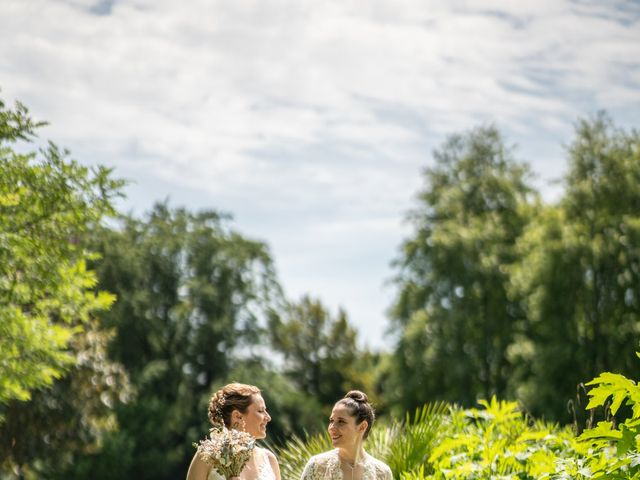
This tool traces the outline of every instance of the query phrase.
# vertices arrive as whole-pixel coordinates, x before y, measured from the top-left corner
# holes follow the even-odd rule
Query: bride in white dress
[[[351,391],[336,403],[330,416],[328,428],[332,443],[335,449],[315,456],[310,459],[305,467],[301,480],[393,480],[392,473],[388,465],[366,453],[363,447],[364,441],[367,437],[375,419],[375,413],[365,394],[359,391]]]
[[[228,428],[243,430],[257,439],[264,439],[266,435],[266,426],[271,419],[259,389],[255,386],[237,383],[231,383],[219,390],[212,396],[209,406],[209,418],[212,424],[217,425],[223,424]],[[242,480],[281,480],[279,466],[275,455],[267,449],[256,446],[249,461],[237,479]],[[195,454],[190,465],[187,475],[187,480],[225,480],[218,473]]]

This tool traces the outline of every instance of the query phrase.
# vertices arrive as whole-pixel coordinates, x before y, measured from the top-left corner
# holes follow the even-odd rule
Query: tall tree
[[[357,332],[349,323],[346,313],[341,309],[334,318],[320,301],[304,296],[299,303],[291,303],[283,314],[272,314],[269,323],[272,346],[284,356],[284,371],[302,390],[326,407],[332,404],[350,389],[359,388],[373,394],[373,378],[369,369],[371,357],[369,353],[359,348],[357,344]]]
[[[513,293],[523,299],[528,319],[525,339],[516,350],[519,356],[518,374],[513,378],[519,385],[519,395],[533,412],[564,421],[572,419],[566,409],[567,402],[576,397],[576,386],[603,371],[616,371],[633,377],[640,374],[632,352],[638,351],[640,336],[640,202],[640,134],[616,129],[606,115],[601,114],[591,119],[578,121],[574,140],[569,148],[569,168],[565,179],[566,191],[558,205],[547,209],[527,230],[518,245],[522,259],[513,271]]]
[[[511,369],[506,350],[513,340],[517,323],[522,314],[518,305],[509,298],[507,290],[509,279],[506,267],[516,260],[515,243],[530,218],[534,195],[528,183],[528,167],[515,161],[496,128],[482,127],[461,135],[453,135],[434,153],[435,165],[424,172],[425,185],[419,195],[419,206],[409,215],[415,232],[403,242],[400,256],[397,261],[399,294],[392,310],[392,327],[398,331],[398,341],[393,355],[388,360],[386,391],[395,393],[392,403],[404,408],[412,408],[430,400],[445,399],[471,405],[478,396],[505,395]]]
[[[102,167],[89,169],[68,158],[68,154],[50,142],[44,150],[34,151],[35,132],[43,123],[33,121],[26,107],[18,103],[13,110],[0,101],[0,452],[2,470],[13,472],[19,478],[34,478],[44,466],[62,465],[69,455],[96,447],[104,430],[115,427],[108,403],[118,399],[118,389],[125,400],[128,395],[127,377],[119,366],[105,357],[109,334],[99,328],[94,313],[110,306],[114,296],[96,289],[96,275],[86,264],[95,257],[86,247],[85,236],[105,218],[114,214],[112,201],[120,192],[123,182],[112,178],[109,170]]]
[[[111,444],[112,448],[134,446],[133,452],[121,452],[131,455],[132,461],[126,474],[138,478],[175,478],[184,475],[193,451],[191,444],[205,433],[206,405],[213,388],[228,375],[235,362],[244,354],[248,355],[259,331],[258,320],[280,295],[268,249],[264,243],[247,239],[229,228],[227,218],[213,211],[191,213],[183,209],[171,209],[165,204],[157,204],[144,219],[125,218],[116,229],[104,229],[95,236],[95,247],[103,257],[96,266],[101,285],[117,294],[118,300],[104,319],[104,324],[117,332],[110,353],[126,367],[138,392],[136,401],[117,409],[121,430]],[[93,472],[94,478],[110,478],[111,471]],[[90,461],[101,463],[104,459],[97,457]]]
[[[109,170],[102,167],[89,169],[72,160],[52,143],[39,152],[28,151],[37,128],[43,124],[32,120],[26,107],[18,103],[13,110],[0,101],[0,319],[0,405],[14,399],[27,400],[34,389],[50,385],[73,365],[73,358],[67,350],[74,336],[94,311],[108,307],[114,298],[103,292],[95,292],[95,275],[85,267],[90,254],[81,243],[82,236],[101,221],[104,216],[113,214],[112,199],[120,193],[121,181],[112,179]]]

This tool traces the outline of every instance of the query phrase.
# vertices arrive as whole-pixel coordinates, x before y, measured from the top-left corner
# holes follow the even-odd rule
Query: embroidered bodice
[[[254,454],[257,462],[257,476],[253,480],[276,480],[276,476],[271,465],[266,449],[255,446]],[[207,480],[224,480],[224,478],[213,468],[208,475]]]
[[[343,477],[337,449],[314,456],[306,464],[301,480],[344,480]],[[362,480],[393,480],[392,473],[389,467],[384,463],[365,453],[362,461],[363,469],[363,473]]]

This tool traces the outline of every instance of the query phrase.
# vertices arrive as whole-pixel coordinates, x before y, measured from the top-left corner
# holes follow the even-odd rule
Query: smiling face
[[[264,400],[260,394],[254,394],[252,397],[252,401],[245,413],[240,413],[238,410],[234,411],[234,415],[237,415],[240,424],[244,426],[244,431],[250,434],[257,439],[262,439],[266,437],[266,426],[271,420],[271,418],[267,411]]]
[[[366,420],[356,425],[356,419],[349,408],[339,403],[333,408],[329,421],[328,430],[333,446],[339,448],[348,448],[357,447],[362,441],[367,425]]]

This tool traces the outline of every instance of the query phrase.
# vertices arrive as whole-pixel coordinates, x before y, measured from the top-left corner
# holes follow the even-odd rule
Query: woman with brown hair
[[[366,395],[362,392],[355,390],[349,392],[335,404],[329,419],[328,430],[333,445],[336,449],[315,456],[310,459],[305,467],[301,480],[392,480],[392,473],[388,465],[366,453],[363,444],[373,425],[375,418],[375,412]]]
[[[245,431],[257,439],[264,439],[266,435],[266,426],[271,419],[259,389],[255,386],[238,383],[231,383],[219,390],[211,397],[208,414],[210,420],[213,425],[223,425],[228,428]],[[252,455],[240,475],[239,480],[280,480],[280,472],[278,463],[274,454],[266,449],[255,446]],[[221,480],[222,478],[214,469],[203,461],[196,452],[193,458],[187,474],[187,480]]]

